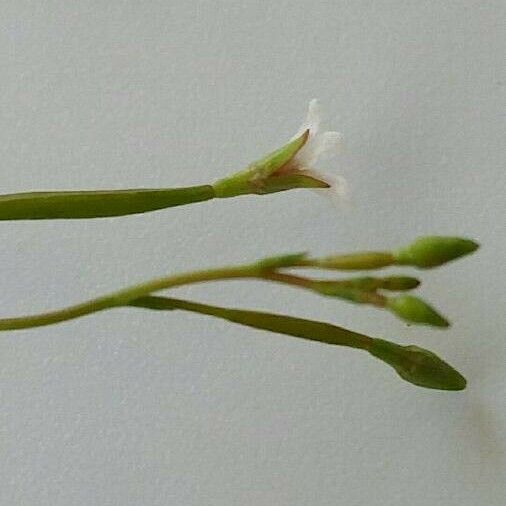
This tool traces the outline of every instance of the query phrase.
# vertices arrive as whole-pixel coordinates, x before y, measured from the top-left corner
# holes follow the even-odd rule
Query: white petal
[[[306,126],[310,131],[310,136],[316,136],[319,130],[321,121],[321,108],[318,100],[315,98],[310,101],[306,118],[306,123],[305,121]]]
[[[319,130],[321,121],[321,111],[319,103],[317,99],[312,99],[309,104],[306,119],[291,140],[301,136],[306,130],[310,130],[310,138],[316,136]]]
[[[308,169],[312,169],[320,157],[332,156],[336,154],[340,151],[342,138],[341,134],[337,132],[329,131],[317,135],[313,137],[310,136],[306,143],[295,156],[296,163]]]
[[[317,175],[320,180],[324,181],[330,185],[331,188],[313,189],[314,192],[327,199],[332,206],[337,209],[343,209],[343,207],[348,207],[349,203],[349,188],[346,180],[340,176],[328,176],[327,174],[323,175],[314,171],[310,172]]]
[[[327,131],[317,136],[314,141],[315,146],[314,149],[317,157],[324,155],[332,155],[337,154],[340,152],[342,145],[342,136],[340,133],[332,131]]]
[[[315,149],[316,147],[315,140],[310,137],[307,141],[305,145],[297,152],[293,159],[296,165],[303,169],[311,169],[314,165],[318,157]]]

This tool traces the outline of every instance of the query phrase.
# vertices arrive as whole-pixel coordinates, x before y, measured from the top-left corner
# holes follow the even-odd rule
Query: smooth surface
[[[0,223],[1,314],[7,316],[52,309],[166,273],[251,260],[262,256],[309,249],[316,254],[397,247],[422,234],[466,235],[482,242],[478,255],[423,275],[424,285],[418,290],[455,323],[448,331],[409,327],[387,314],[279,286],[239,281],[174,290],[174,294],[212,303],[274,311],[336,323],[372,335],[432,349],[466,375],[470,386],[460,394],[419,389],[401,381],[391,370],[363,353],[298,341],[194,315],[120,310],[49,328],[0,335],[0,505],[102,505],[267,506],[388,505],[503,506],[506,493],[506,365],[504,280],[505,40],[506,3],[499,1],[264,1],[33,2],[5,0],[0,8],[0,139],[2,192],[201,185],[222,177],[280,146],[297,131],[310,98],[319,97],[329,126],[345,134],[346,152],[319,168],[347,177],[352,191],[349,209],[337,209],[313,192],[297,191],[263,197],[241,197],[128,218],[91,221]]]

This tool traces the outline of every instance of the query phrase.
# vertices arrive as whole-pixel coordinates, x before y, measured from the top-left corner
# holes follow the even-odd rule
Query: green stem
[[[209,315],[247,326],[292,336],[334,345],[339,345],[368,350],[373,343],[373,339],[365,335],[354,332],[347,329],[326,323],[288,316],[256,311],[225,308],[173,298],[148,296],[130,301],[129,306],[161,310],[170,310],[177,309]]]
[[[313,280],[290,274],[280,273],[261,267],[258,262],[250,265],[204,270],[159,278],[143,283],[66,308],[37,315],[0,319],[0,331],[25,329],[35,327],[40,327],[70,320],[108,309],[127,305],[133,300],[161,290],[178,286],[207,281],[223,280],[237,278],[254,278],[266,281],[271,281],[309,290],[315,291]],[[342,293],[336,291],[335,296],[344,299],[362,303],[374,304],[376,299],[381,296],[357,291],[353,293],[353,297],[349,296],[350,289],[345,289]]]
[[[15,330],[49,325],[74,319],[111,308],[127,305],[133,300],[161,290],[183,285],[208,281],[232,279],[237,278],[253,278],[281,283],[299,288],[307,289],[325,295],[330,295],[320,288],[319,281],[290,274],[279,273],[258,263],[234,267],[213,269],[162,277],[118,291],[113,293],[62,309],[37,315],[0,319],[0,331]],[[384,307],[384,298],[377,294],[346,287],[347,280],[335,281],[335,285],[346,284],[342,289],[335,288],[331,295],[354,302],[372,304],[380,307]]]
[[[206,270],[159,278],[118,291],[111,294],[90,300],[83,303],[59,310],[32,316],[25,316],[16,318],[0,319],[0,331],[24,329],[49,325],[70,320],[115,307],[126,306],[130,301],[157,291],[183,285],[208,281],[250,277],[257,277],[257,266],[240,266],[236,267]]]
[[[0,196],[0,220],[32,220],[55,219],[78,219],[112,217],[143,213],[151,211],[209,200],[216,197],[213,187],[209,185],[204,185],[184,188],[166,189],[140,189],[101,191],[64,191],[19,193]]]
[[[358,288],[353,285],[354,280],[334,280],[330,281],[324,280],[316,280],[295,275],[276,272],[270,272],[263,275],[264,279],[278,282],[306,289],[321,295],[334,297],[361,304],[369,304],[381,308],[385,307],[386,298],[378,293],[366,289]]]

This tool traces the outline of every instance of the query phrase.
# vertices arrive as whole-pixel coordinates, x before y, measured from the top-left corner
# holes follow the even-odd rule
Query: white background
[[[502,1],[187,1],[4,1],[0,3],[0,113],[1,193],[46,189],[84,189],[175,186],[208,183],[238,169],[286,141],[299,126],[310,98],[319,97],[329,126],[345,134],[346,152],[319,168],[347,177],[353,195],[349,209],[338,210],[312,192],[296,191],[265,197],[243,197],[125,218],[93,221],[0,223],[1,315],[12,316],[57,308],[165,273],[250,261],[266,255],[304,250],[319,254],[399,246],[422,234],[468,235],[483,243],[479,254],[439,270],[424,273],[420,293],[439,307],[455,324],[447,331],[406,326],[388,314],[277,286],[239,281],[176,290],[176,294],[231,306],[266,309],[333,322],[402,343],[418,344],[438,352],[466,375],[470,385],[462,394],[422,390],[400,380],[391,369],[361,352],[313,344],[184,313],[158,314],[133,310],[116,310],[53,327],[0,335],[0,505],[325,505],[500,506],[506,494],[505,280],[504,276],[505,38],[506,4]]]

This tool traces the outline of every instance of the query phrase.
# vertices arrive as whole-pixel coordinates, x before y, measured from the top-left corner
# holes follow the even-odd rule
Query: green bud
[[[422,300],[416,297],[408,295],[400,296],[389,298],[386,303],[386,308],[388,309],[403,320],[409,323],[424,324],[439,327],[447,327],[451,324],[433,308]]]
[[[310,174],[302,173],[296,170],[282,170],[294,157],[307,141],[309,134],[309,130],[277,150],[271,153],[262,159],[253,163],[246,169],[214,183],[213,188],[217,198],[226,198],[246,194],[267,194],[297,188],[325,188],[329,186],[326,182],[322,181]]]
[[[427,388],[443,390],[463,390],[466,386],[466,379],[456,370],[433,353],[417,346],[402,346],[380,339],[374,339],[368,351],[374,356],[393,367],[400,376],[407,381],[415,385]]]
[[[479,244],[469,239],[456,237],[434,236],[426,236],[418,239],[406,247],[400,249],[394,253],[396,263],[403,265],[410,265],[422,268],[427,268],[436,267],[465,255],[472,253],[478,249]]]

